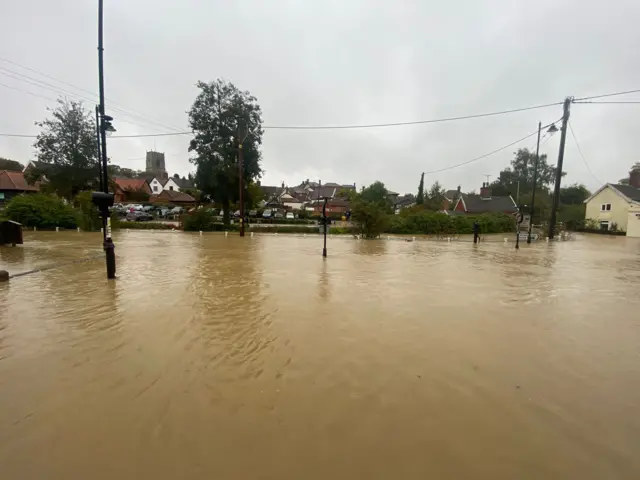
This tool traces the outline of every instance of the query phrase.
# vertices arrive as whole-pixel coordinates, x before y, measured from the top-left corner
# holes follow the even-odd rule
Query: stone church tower
[[[168,180],[168,175],[166,170],[165,161],[165,157],[164,153],[152,151],[148,151],[146,154],[146,168],[145,172],[151,176],[152,175],[160,179]]]

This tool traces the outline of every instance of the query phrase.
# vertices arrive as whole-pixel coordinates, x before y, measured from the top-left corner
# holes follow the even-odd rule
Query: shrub
[[[7,205],[5,209],[6,216],[10,219],[19,222],[28,227],[36,227],[45,229],[58,227],[65,228],[76,228],[78,225],[78,216],[76,211],[69,205],[65,204],[62,200],[55,196],[41,193],[35,194],[25,194],[14,197]]]
[[[85,231],[94,231],[99,230],[102,226],[102,220],[99,211],[95,204],[93,204],[92,199],[91,192],[87,191],[85,192],[81,192],[74,198],[74,205],[77,210],[78,226]]]
[[[481,233],[495,233],[510,232],[515,230],[515,220],[512,216],[505,214],[484,214],[475,216],[457,215],[448,215],[443,213],[420,210],[414,210],[404,214],[395,215],[391,218],[390,225],[386,232],[397,234],[422,234],[433,235],[456,234],[473,234],[473,225],[477,220]]]
[[[214,211],[205,209],[196,209],[195,211],[183,216],[183,229],[186,231],[215,231],[213,226],[216,222],[216,219],[214,215]]]
[[[154,230],[167,230],[174,229],[177,227],[174,225],[165,223],[157,222],[123,222],[117,221],[118,225],[114,227],[114,223],[112,219],[112,228],[117,229],[117,228],[124,229]]]

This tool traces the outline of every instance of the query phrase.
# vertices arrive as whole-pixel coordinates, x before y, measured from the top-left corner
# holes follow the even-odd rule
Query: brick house
[[[35,193],[39,191],[39,188],[35,185],[29,185],[25,179],[23,172],[10,171],[6,170],[0,170],[0,207],[2,207],[12,198],[23,193]]]
[[[142,178],[135,179],[129,178],[114,178],[114,189],[115,203],[119,203],[131,201],[140,201],[139,198],[134,198],[140,192],[146,193],[147,195],[151,196],[152,192],[151,188],[147,180]]]
[[[479,195],[473,194],[460,194],[458,199],[455,204],[453,211],[459,214],[468,214],[472,215],[486,213],[497,213],[514,214],[518,212],[518,208],[515,202],[511,196],[492,196],[491,189],[488,183],[484,182]]]

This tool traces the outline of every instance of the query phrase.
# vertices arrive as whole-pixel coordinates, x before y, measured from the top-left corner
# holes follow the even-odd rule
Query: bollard
[[[504,238],[504,243],[508,243],[508,239],[506,238]]]
[[[276,237],[278,234],[278,232],[275,232]]]
[[[225,237],[228,237],[228,231],[225,231]]]
[[[416,238],[414,235],[412,238],[412,241],[415,241],[416,239]]]
[[[33,229],[34,233],[36,230],[36,226],[34,226]]]
[[[101,233],[104,233],[104,228],[102,228],[100,229]]]
[[[547,236],[545,239],[547,243],[549,242],[549,238]]]
[[[80,228],[78,226],[77,231],[78,232],[80,232]]]
[[[303,234],[303,237],[306,238],[306,234]]]
[[[390,240],[391,239],[390,236],[387,236],[387,240]]]
[[[203,232],[201,231],[199,231],[200,236],[202,236]]]
[[[254,232],[250,232],[250,236],[253,237],[254,236]]]
[[[127,228],[126,232],[127,230],[127,233],[129,233],[130,229]]]
[[[447,240],[449,244],[451,241],[451,237],[447,237]]]
[[[60,227],[56,226],[56,232],[59,232],[59,228]]]

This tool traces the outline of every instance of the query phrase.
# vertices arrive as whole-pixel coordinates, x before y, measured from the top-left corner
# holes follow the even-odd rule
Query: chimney
[[[480,196],[482,200],[490,200],[491,198],[491,189],[488,182],[486,184],[484,181],[480,190]]]
[[[286,188],[285,187],[285,183],[283,181],[281,185],[282,189]]]
[[[640,188],[640,169],[634,168],[629,172],[629,185],[635,188]]]

